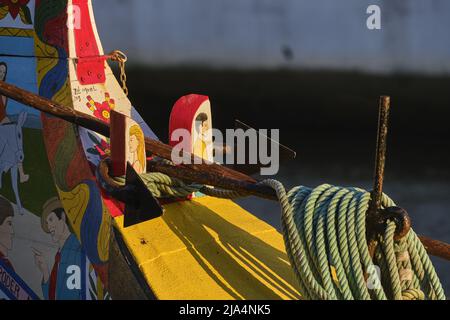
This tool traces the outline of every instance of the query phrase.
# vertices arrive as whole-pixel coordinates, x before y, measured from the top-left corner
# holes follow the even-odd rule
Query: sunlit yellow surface
[[[146,278],[151,288],[159,299],[296,299],[300,297],[295,276],[289,264],[281,234],[268,224],[258,219],[231,201],[206,197],[190,201],[166,205],[163,217],[125,229],[122,228],[123,217],[116,218],[115,223],[122,234],[128,247]]]

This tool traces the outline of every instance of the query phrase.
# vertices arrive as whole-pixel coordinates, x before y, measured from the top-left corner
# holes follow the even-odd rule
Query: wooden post
[[[110,133],[111,165],[111,175],[115,177],[122,176],[126,175],[126,168],[127,160],[126,153],[126,116],[111,109],[110,118]]]

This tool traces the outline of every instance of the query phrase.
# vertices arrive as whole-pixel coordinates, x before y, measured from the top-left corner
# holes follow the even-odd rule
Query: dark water
[[[378,114],[378,96],[388,94],[392,99],[392,105],[384,191],[410,213],[414,228],[417,233],[450,243],[450,127],[448,123],[450,116],[450,76],[434,77],[415,75],[399,75],[387,76],[332,72],[258,71],[205,70],[195,69],[163,69],[131,68],[128,75],[131,100],[155,132],[163,141],[167,141],[167,128],[171,107],[178,98],[185,94],[194,93],[209,95],[212,104],[214,128],[233,128],[234,119],[239,119],[256,128],[280,129],[281,141],[298,152],[297,160],[283,164],[277,178],[289,188],[298,185],[314,187],[324,183],[371,189]],[[253,198],[238,202],[273,225],[279,228],[280,210],[276,203]],[[450,297],[450,262],[432,258],[448,295]]]

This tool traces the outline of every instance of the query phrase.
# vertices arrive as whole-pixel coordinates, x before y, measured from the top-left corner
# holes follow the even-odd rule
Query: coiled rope
[[[378,245],[372,258],[366,241],[366,214],[370,199],[370,193],[362,189],[337,187],[326,184],[313,189],[300,186],[287,192],[282,184],[275,180],[265,180],[259,184],[269,186],[275,190],[282,208],[282,224],[284,241],[289,259],[297,277],[302,297],[306,299],[321,300],[384,300],[388,299],[403,300],[445,300],[445,294],[436,272],[424,247],[412,228],[406,236],[398,241],[394,240],[396,225],[391,219],[387,221],[384,233],[378,236]],[[198,191],[210,196],[231,199],[247,196],[241,193],[194,184],[188,184],[161,173],[147,173],[140,176],[156,198],[183,198]],[[383,194],[382,208],[395,206],[394,202]],[[118,182],[124,184],[124,178],[114,178]]]
[[[406,300],[438,299],[445,300],[444,291],[425,249],[412,228],[404,239],[394,241],[396,226],[395,222],[390,220],[386,223],[385,232],[378,237],[378,245],[373,260],[370,255],[366,238],[366,214],[370,199],[370,193],[362,189],[337,187],[325,184],[314,189],[303,187],[296,187],[287,193],[282,184],[274,180],[267,180],[261,183],[271,187],[276,191],[282,207],[282,224],[285,244],[290,261],[297,275],[302,295],[307,299],[383,300],[387,299]],[[394,202],[383,194],[382,208],[395,206]]]

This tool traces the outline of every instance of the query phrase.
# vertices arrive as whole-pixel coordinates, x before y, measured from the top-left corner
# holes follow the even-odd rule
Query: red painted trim
[[[77,77],[79,82],[83,85],[101,84],[105,83],[106,79],[105,70],[105,58],[102,57],[95,60],[90,59],[86,60],[83,58],[79,58],[77,66]]]
[[[88,0],[73,0],[73,6],[77,6],[79,8],[80,18],[80,28],[74,28],[74,33],[76,54],[78,58],[77,69],[77,73],[78,81],[83,85],[89,85],[103,83],[106,81],[105,70],[105,57],[99,57],[99,50],[92,24],[92,20],[89,9]]]

